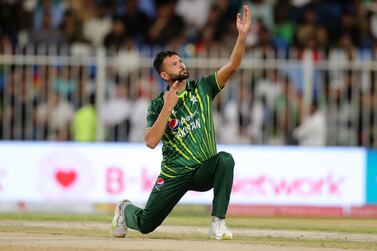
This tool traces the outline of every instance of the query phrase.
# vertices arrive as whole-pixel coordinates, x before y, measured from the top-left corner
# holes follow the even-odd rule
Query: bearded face
[[[180,82],[188,78],[189,78],[189,73],[187,69],[185,68],[183,69],[178,73],[180,74],[170,74],[170,77],[174,83],[176,81]]]
[[[164,68],[161,77],[166,80],[168,81],[169,80],[173,82],[178,81],[180,82],[188,78],[189,76],[188,70],[180,57],[176,55],[174,55],[164,59]]]

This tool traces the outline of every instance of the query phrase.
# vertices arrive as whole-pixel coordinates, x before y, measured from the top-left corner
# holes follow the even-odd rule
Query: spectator
[[[295,129],[293,133],[294,137],[298,140],[299,145],[306,146],[326,146],[326,120],[325,111],[319,108],[317,104],[317,100],[313,100],[312,102],[310,114],[307,118],[305,118],[301,124]]]
[[[250,139],[251,137],[249,127],[250,129],[251,117],[250,107],[251,103],[251,94],[249,88],[244,85],[246,84],[243,84],[239,86],[238,101],[238,123],[239,133],[238,131],[239,139],[239,143],[247,144],[251,143]]]
[[[25,8],[22,1],[0,1],[0,44],[2,39],[2,37],[8,39],[14,46],[15,44],[28,42],[24,40],[26,39],[21,39],[21,35],[28,32],[24,32],[32,29],[32,13]]]
[[[86,39],[90,41],[90,42],[93,46],[97,47],[103,44],[104,37],[111,31],[112,21],[112,19],[108,16],[107,15],[107,10],[106,7],[108,6],[103,3],[100,3],[95,10],[95,13],[93,17],[86,20],[83,27],[83,32]]]
[[[221,16],[220,20],[220,24],[224,27],[230,22],[232,22],[234,26],[234,18],[241,9],[241,1],[243,0],[235,0],[231,1],[225,0],[214,0],[214,5],[216,5],[220,10]],[[223,30],[226,32],[225,28]]]
[[[359,119],[359,124],[360,122],[359,128],[361,128],[360,139],[359,145],[373,148],[377,148],[377,114],[376,110],[377,104],[377,87],[376,85],[368,91],[362,93],[363,102],[359,105],[362,110],[363,111],[359,111],[360,116]]]
[[[267,120],[271,118],[270,114],[272,114],[271,109],[270,110],[266,104],[266,99],[264,98],[256,98],[255,94],[252,97],[251,103],[252,102],[250,114],[250,121],[249,132],[252,144],[264,144],[268,142],[268,140],[266,126],[271,122]]]
[[[92,142],[96,140],[97,126],[97,117],[95,105],[95,95],[93,94],[89,96],[87,104],[78,109],[75,113],[73,121],[73,132],[75,141],[84,142]]]
[[[73,100],[73,96],[77,89],[77,80],[74,79],[72,75],[73,75],[73,69],[72,67],[68,67],[62,66],[57,69],[57,74],[53,79],[52,83],[54,91],[55,91],[65,99],[71,101]]]
[[[120,49],[126,41],[126,32],[125,27],[123,21],[120,17],[115,17],[114,16],[112,25],[111,32],[106,35],[104,39],[104,46],[107,48],[116,49]]]
[[[238,124],[238,108],[239,108],[236,100],[233,99],[228,102],[224,108],[222,125],[221,129],[218,134],[219,134],[221,141],[219,142],[226,144],[236,144],[240,142]]]
[[[344,146],[349,145],[356,145],[356,133],[352,129],[352,124],[356,122],[357,109],[352,103],[351,97],[352,93],[351,85],[347,86],[346,82],[352,83],[352,75],[348,74],[347,75],[342,83],[333,83],[330,86],[330,101],[327,107],[327,124],[328,132],[327,136],[329,144],[332,145]]]
[[[274,49],[274,45],[272,42],[271,32],[267,29],[265,27],[261,27],[261,28],[259,31],[258,37],[258,41],[257,46],[266,52],[275,50]]]
[[[144,140],[145,133],[145,129],[147,126],[146,120],[145,116],[141,116],[141,114],[147,114],[148,109],[150,100],[150,98],[155,96],[152,94],[148,95],[146,88],[144,88],[140,85],[138,90],[138,94],[136,100],[133,102],[132,107],[132,111],[130,114],[130,136],[129,138],[130,142],[143,142]],[[145,80],[143,81],[147,81],[149,80]]]
[[[338,50],[331,50],[328,57],[330,64],[336,64],[336,62],[344,62],[357,59],[357,56],[355,52],[355,48],[351,38],[350,38],[348,34],[344,34],[340,39],[337,45]],[[336,68],[331,71],[329,75],[330,79],[330,85],[339,85],[343,87],[347,81],[346,78],[347,78],[345,73],[343,69],[336,69]]]
[[[296,26],[294,22],[294,16],[295,8],[290,2],[290,0],[284,0],[282,1],[278,1],[274,7],[274,19],[275,27],[274,32],[275,36],[275,43],[277,43],[277,47],[284,49],[293,44],[296,30]]]
[[[88,41],[84,39],[82,28],[82,23],[74,14],[71,10],[67,10],[64,14],[63,21],[61,25],[61,28],[63,32],[65,39],[66,43],[70,45],[76,43],[85,43]]]
[[[139,0],[125,0],[126,7],[126,11],[125,15],[123,19],[126,30],[127,36],[134,38],[141,42],[142,41],[144,41],[151,24],[151,19],[143,10],[139,8]]]
[[[229,42],[233,45],[234,41],[234,36],[231,41],[229,41],[229,36],[236,35],[237,31],[234,25],[234,18],[238,12],[240,8],[240,1],[238,0],[231,1],[223,0],[215,0],[212,5],[209,12],[208,16],[207,25],[212,25],[215,29],[215,39],[222,42],[222,46],[226,46],[226,43]],[[227,34],[230,35],[226,37]]]
[[[246,89],[250,83],[256,88],[249,94],[242,90],[238,99],[229,101],[229,96],[220,100],[213,115],[225,114],[216,120],[230,130],[228,135],[218,135],[226,142],[238,143],[250,140],[254,143],[269,143],[292,144],[297,142],[292,136],[292,130],[301,123],[301,94],[308,88],[304,81],[305,69],[310,71],[313,95],[321,101],[324,95],[327,100],[326,114],[328,145],[356,145],[371,146],[377,142],[376,126],[370,121],[376,121],[375,106],[375,77],[369,66],[359,68],[365,61],[372,62],[375,58],[374,51],[377,46],[377,5],[375,0],[364,1],[352,0],[343,1],[303,0],[213,0],[209,1],[191,0],[131,0],[113,1],[39,0],[25,1],[5,0],[0,2],[0,54],[10,55],[15,54],[78,55],[92,56],[94,47],[100,45],[120,49],[116,51],[107,50],[105,55],[113,58],[117,75],[130,79],[125,87],[125,100],[120,98],[117,104],[111,96],[106,105],[127,110],[111,114],[108,119],[109,139],[120,137],[124,140],[138,141],[142,136],[141,127],[143,120],[137,114],[142,113],[147,97],[143,90],[135,91],[140,70],[144,71],[143,56],[149,56],[157,46],[164,46],[181,51],[181,55],[216,58],[222,58],[228,45],[234,43],[234,16],[243,1],[254,9],[253,15],[257,20],[248,35],[247,60],[268,59],[261,65],[255,64],[240,74]],[[46,131],[30,128],[28,121],[40,121],[40,115],[28,113],[30,106],[47,104],[46,97],[51,90],[75,108],[82,106],[82,99],[96,88],[97,67],[84,65],[74,66],[41,65],[38,59],[35,64],[24,61],[27,67],[15,66],[8,71],[7,61],[0,62],[1,122],[0,133],[11,139],[27,139],[33,130],[33,139],[66,139],[70,137],[69,130],[52,129],[46,121]],[[194,65],[195,70],[206,71],[213,66]],[[313,70],[306,62],[303,55],[309,55],[313,61]],[[58,43],[58,47],[41,46],[36,49],[30,43],[51,45]],[[269,61],[272,59],[294,59],[287,64],[283,61]],[[81,51],[76,45],[90,41]],[[289,76],[289,80],[280,79],[279,75]],[[144,42],[153,49],[144,50]],[[182,46],[187,37],[190,44]],[[131,103],[130,98],[140,97]],[[307,54],[307,49],[311,49],[312,54]],[[70,47],[60,45],[66,42]],[[129,87],[133,94],[127,94]],[[64,52],[69,47],[69,53]],[[106,73],[112,75],[112,71]]]
[[[341,16],[340,22],[336,30],[332,35],[334,41],[340,41],[345,35],[351,38],[352,42],[354,45],[359,46],[360,44],[360,30],[358,26],[358,22],[362,22],[362,20],[356,20],[356,17],[350,12],[343,12]]]
[[[155,17],[156,15],[155,4],[155,0],[139,0],[139,8],[151,18]]]
[[[294,129],[298,125],[300,116],[300,105],[299,100],[297,97],[298,94],[296,90],[292,85],[289,77],[285,77],[283,82],[283,86],[281,94],[276,98],[274,105],[274,117],[275,123],[273,123],[276,127],[271,130],[276,137],[275,139],[282,144],[286,144],[291,145],[296,143],[292,135]],[[271,120],[266,121],[272,121]]]
[[[334,4],[334,1],[314,0],[313,0],[308,3],[304,5],[300,11],[302,11],[305,13],[306,10],[310,10],[315,13],[316,19],[316,23],[314,24],[325,27],[325,29],[333,31],[339,28],[337,25],[339,21],[340,17],[341,10],[341,4]],[[349,1],[343,1],[346,2],[351,2]]]
[[[329,43],[330,43],[327,29],[323,26],[317,26],[316,33],[315,31],[315,36],[316,48],[321,51],[328,51],[329,47],[330,47]]]
[[[258,100],[266,99],[266,104],[268,107],[268,109],[273,109],[276,100],[282,93],[282,86],[283,86],[281,78],[279,75],[278,71],[270,70],[272,71],[263,71],[262,77],[260,78],[256,81],[255,94],[255,95],[257,99]]]
[[[374,38],[377,38],[377,1],[366,1],[365,4],[365,6],[368,12],[369,17],[369,21],[370,31]]]
[[[61,0],[57,1],[51,0],[38,0],[38,3],[36,9],[35,8],[34,13],[33,28],[36,30],[40,30],[42,27],[44,17],[43,17],[46,12],[50,13],[52,26],[53,28],[57,28],[61,23],[63,19],[64,11],[63,5]]]
[[[115,87],[115,95],[110,97],[103,105],[101,109],[101,120],[105,125],[108,131],[107,135],[107,139],[111,141],[126,141],[129,139],[130,123],[130,117],[132,110],[132,106],[130,101],[128,98],[128,90],[126,85],[122,83],[118,83]]]
[[[80,23],[84,23],[87,20],[96,15],[96,10],[102,6],[100,5],[110,5],[107,3],[111,2],[110,3],[113,1],[107,1],[87,0],[83,0],[79,1],[75,0],[64,0],[64,5],[67,7],[64,9],[68,10],[73,13],[73,17],[74,16],[78,19]]]
[[[211,48],[221,48],[221,37],[224,32],[224,25],[221,24],[223,15],[224,15],[223,11],[217,4],[212,4],[209,10],[207,21],[203,28],[199,32],[198,37],[197,35],[195,46],[196,46],[196,50],[199,54]]]
[[[212,49],[222,48],[221,43],[216,37],[216,27],[213,25],[207,24],[201,31],[200,36],[195,45],[197,54],[200,54],[207,51],[209,49],[214,50]]]
[[[203,28],[207,21],[207,17],[209,12],[211,1],[195,0],[179,0],[176,9],[176,13],[182,16],[187,26],[185,29],[186,36],[191,40],[195,37],[197,32]]]
[[[315,37],[316,27],[316,13],[311,9],[306,9],[304,13],[302,19],[303,17],[302,23],[299,24],[297,28],[297,32],[296,37],[297,45],[302,48],[305,48],[308,43]]]
[[[8,136],[7,139],[24,140],[28,139],[31,140],[32,136],[26,132],[30,130],[32,116],[31,109],[35,108],[35,100],[32,92],[29,87],[33,85],[32,84],[29,79],[26,78],[26,72],[25,68],[19,68],[15,67],[11,69],[10,75],[6,80],[4,92],[8,95],[4,95],[2,100],[4,105],[3,110],[4,108],[4,120],[8,122],[10,127],[5,131]]]
[[[40,44],[50,45],[53,44],[57,45],[63,43],[64,43],[64,37],[62,32],[57,28],[53,27],[51,14],[47,11],[43,14],[43,19],[41,28],[38,30],[33,30],[30,34],[30,42],[37,45]]]
[[[251,98],[250,93],[248,89],[245,85],[240,85],[234,90],[237,94],[237,98],[230,99],[226,104],[223,110],[223,119],[221,122],[221,129],[218,134],[221,143],[228,144],[250,144],[250,132],[249,128],[250,124],[250,104]]]
[[[157,1],[157,14],[156,18],[153,22],[148,33],[147,40],[148,43],[163,46],[175,41],[184,41],[184,34],[185,24],[183,18],[175,13],[176,6],[177,0],[166,0],[164,1]]]
[[[36,110],[36,117],[38,126],[42,127],[47,129],[47,139],[50,140],[65,141],[70,139],[70,128],[69,126],[74,116],[74,107],[66,100],[57,93],[55,92],[50,92],[46,102],[39,105]]]

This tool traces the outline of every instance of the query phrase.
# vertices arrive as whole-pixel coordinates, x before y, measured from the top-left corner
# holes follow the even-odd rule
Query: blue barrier
[[[377,150],[372,150],[367,152],[367,161],[366,180],[366,203],[369,204],[377,204]]]

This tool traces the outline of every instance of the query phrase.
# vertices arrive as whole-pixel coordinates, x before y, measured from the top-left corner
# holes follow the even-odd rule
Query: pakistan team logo
[[[172,119],[169,123],[169,127],[174,131],[175,131],[179,128],[180,124],[179,120],[175,118],[176,119]]]

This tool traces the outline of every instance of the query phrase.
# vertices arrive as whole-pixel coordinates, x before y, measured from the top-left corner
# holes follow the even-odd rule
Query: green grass
[[[60,214],[38,213],[0,213],[0,220],[15,220],[38,221],[66,221],[70,222],[81,221],[104,222],[110,222],[112,219],[112,215],[108,214]]]

